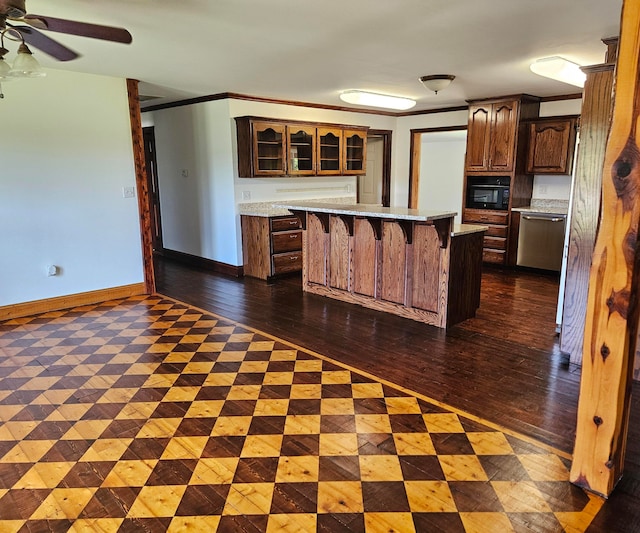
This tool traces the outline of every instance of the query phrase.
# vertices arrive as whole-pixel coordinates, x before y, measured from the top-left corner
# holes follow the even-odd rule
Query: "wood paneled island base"
[[[302,202],[298,204],[277,205],[286,208],[301,219],[303,230],[303,269],[302,284],[305,291],[391,313],[439,327],[444,328],[474,316],[480,301],[480,291],[484,226],[452,224],[455,213],[358,205],[348,206],[333,204]]]

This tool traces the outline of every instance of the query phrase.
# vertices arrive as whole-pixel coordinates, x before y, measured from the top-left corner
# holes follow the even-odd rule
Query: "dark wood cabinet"
[[[462,219],[463,223],[477,223],[487,225],[489,229],[485,235],[483,243],[483,260],[487,262],[508,265],[515,264],[517,237],[511,229],[511,208],[529,205],[533,187],[533,174],[526,171],[526,153],[529,122],[537,118],[539,113],[539,98],[528,95],[515,95],[489,99],[470,101],[467,137],[467,149],[465,163],[465,181],[464,206]],[[509,185],[509,203],[506,211],[497,211],[485,209],[474,209],[467,205],[467,188],[472,180],[482,179],[486,176],[505,180]]]
[[[530,123],[529,128],[529,139],[527,155],[527,172],[534,174],[571,174],[572,170],[576,136],[576,117],[562,118],[540,119]]]
[[[470,105],[469,110],[467,154],[466,165],[467,171],[487,171],[510,172],[514,167],[514,160],[516,140],[516,131],[518,120],[518,100],[503,100]]]
[[[255,117],[236,117],[238,158],[238,172],[240,177],[266,177],[330,175],[358,175],[366,173],[366,144],[368,127],[288,121]]]
[[[241,215],[242,230],[243,266],[245,275],[262,279],[268,279],[280,275],[295,272],[299,272],[302,268],[302,233],[299,219],[294,216],[268,217]]]

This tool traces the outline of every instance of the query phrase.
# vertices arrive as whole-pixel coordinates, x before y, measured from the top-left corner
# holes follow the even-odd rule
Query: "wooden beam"
[[[637,249],[640,212],[640,153],[638,123],[640,119],[640,0],[624,0],[622,10],[620,44],[616,74],[614,104],[611,129],[604,160],[602,192],[602,215],[591,267],[583,349],[583,361],[575,446],[570,478],[573,483],[590,491],[606,496],[611,493],[623,471],[629,414],[633,360],[637,338],[639,310],[640,254]]]
[[[153,294],[155,290],[155,278],[153,262],[153,251],[150,210],[150,203],[149,199],[143,136],[139,101],[138,80],[127,79],[127,85],[133,148],[140,222],[145,288],[148,294]]]

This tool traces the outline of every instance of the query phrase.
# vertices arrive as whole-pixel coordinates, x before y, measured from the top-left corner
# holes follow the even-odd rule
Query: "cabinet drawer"
[[[476,210],[474,209],[465,209],[463,217],[465,223],[472,223],[472,222],[488,224],[508,224],[508,212]]]
[[[506,226],[491,225],[487,225],[488,228],[484,236],[490,237],[499,237],[506,238],[508,233],[508,227]]]
[[[489,263],[503,264],[506,256],[506,251],[502,250],[488,249],[483,249],[483,261]]]
[[[300,228],[300,221],[297,217],[293,216],[292,217],[278,218],[274,218],[270,219],[271,225],[271,230],[274,232],[290,230],[296,229]]]
[[[272,271],[273,275],[299,271],[302,270],[302,251],[282,254],[272,256]]]
[[[483,242],[483,246],[486,248],[502,250],[506,250],[506,238],[499,237],[485,236]]]
[[[276,253],[301,250],[302,248],[302,231],[287,231],[289,232],[273,233],[272,236],[272,253]]]

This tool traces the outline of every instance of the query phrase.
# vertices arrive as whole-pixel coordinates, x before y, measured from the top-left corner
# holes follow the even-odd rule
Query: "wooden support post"
[[[141,115],[139,101],[138,80],[127,79],[128,98],[136,178],[137,194],[139,211],[145,285],[145,289],[148,294],[153,294],[155,290],[155,277],[153,261],[153,248],[151,227],[150,206],[143,137]]]
[[[640,132],[638,126],[640,118],[640,0],[625,0],[622,9],[620,44],[615,84],[615,95],[612,124],[604,161],[602,193],[602,215],[591,267],[583,349],[583,361],[575,446],[570,478],[573,483],[587,490],[606,496],[611,493],[623,471],[630,403],[631,383],[639,315],[638,303],[640,276],[640,253],[637,249],[640,212]]]

